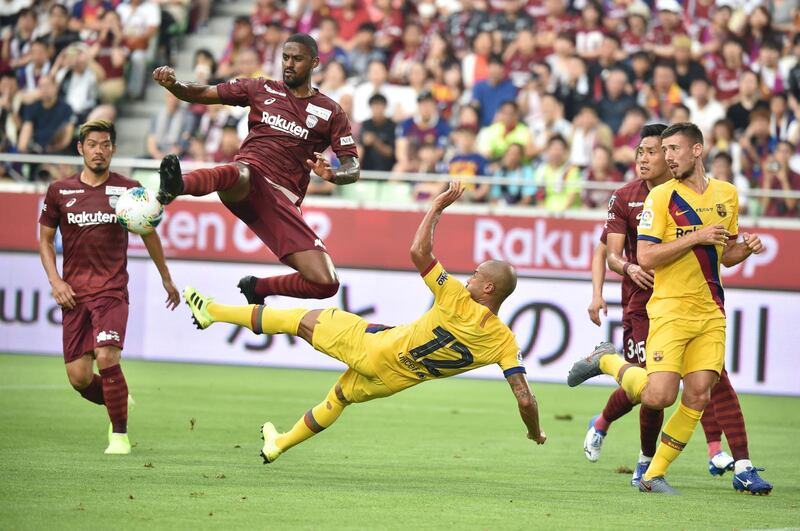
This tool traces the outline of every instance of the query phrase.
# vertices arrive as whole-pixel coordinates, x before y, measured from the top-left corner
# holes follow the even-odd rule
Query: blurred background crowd
[[[180,65],[192,81],[214,84],[235,77],[281,78],[281,43],[293,32],[308,32],[318,40],[321,64],[313,79],[319,89],[340,104],[351,119],[364,170],[393,172],[390,182],[339,191],[319,180],[313,181],[310,194],[357,193],[372,199],[398,202],[426,200],[443,186],[439,181],[412,179],[410,174],[449,174],[467,181],[476,176],[513,178],[517,184],[473,183],[467,188],[470,202],[539,206],[551,211],[605,208],[614,185],[635,178],[633,162],[640,129],[645,123],[691,121],[699,125],[706,137],[706,168],[710,174],[738,186],[743,214],[800,218],[797,199],[753,197],[752,189],[800,191],[800,11],[797,0],[526,0],[287,0],[248,1],[249,15],[229,17],[230,37],[224,49],[196,48],[192,65]],[[174,63],[182,34],[204,31],[213,7],[211,0],[94,0],[62,1],[0,0],[0,147],[4,153],[74,153],[75,125],[90,118],[110,118],[144,97],[153,65]],[[165,91],[137,155],[157,159],[174,152],[186,160],[221,163],[231,161],[247,131],[246,110],[222,106],[185,105]],[[6,165],[6,178],[22,178]]]

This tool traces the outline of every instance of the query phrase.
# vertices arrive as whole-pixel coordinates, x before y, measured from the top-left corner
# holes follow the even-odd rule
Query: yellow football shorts
[[[703,320],[686,320],[670,318],[652,318],[650,322],[649,332],[646,344],[646,366],[648,374],[655,372],[674,372],[684,375],[706,369],[720,373],[724,365],[726,336],[726,318],[718,318]]]
[[[369,323],[357,315],[337,309],[326,309],[318,317],[312,339],[314,348],[348,365],[349,369],[339,378],[338,383],[342,391],[344,400],[350,403],[358,403],[391,395],[393,391],[386,386],[377,374],[372,359],[369,355],[369,344],[366,329]]]

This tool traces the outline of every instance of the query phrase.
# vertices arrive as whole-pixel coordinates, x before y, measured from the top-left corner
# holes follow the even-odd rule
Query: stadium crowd
[[[465,179],[480,175],[516,178],[522,185],[474,184],[468,188],[469,201],[541,206],[553,212],[573,208],[605,208],[612,191],[583,184],[622,182],[634,178],[633,164],[639,131],[646,122],[697,122],[706,137],[706,166],[713,177],[733,182],[740,191],[743,214],[800,218],[799,201],[789,198],[755,198],[747,195],[751,188],[800,192],[800,9],[793,0],[634,0],[419,0],[288,0],[255,0],[251,15],[233,19],[230,39],[224,50],[196,50],[192,81],[214,83],[237,77],[281,78],[281,44],[292,32],[309,32],[318,40],[321,64],[314,80],[319,89],[339,103],[351,118],[363,170],[448,174]],[[208,18],[210,0],[46,1],[0,0],[0,19],[4,27],[0,60],[0,146],[5,151],[60,153],[72,149],[73,124],[91,117],[113,117],[117,107],[140,97],[155,59],[170,61],[173,35],[203,25]],[[185,160],[223,162],[232,160],[247,131],[246,110],[220,106],[186,106],[165,91],[166,104],[153,119],[144,150],[153,159],[175,152]],[[437,182],[405,183],[410,200],[427,200],[445,185]],[[308,193],[333,194],[328,182],[314,181]]]

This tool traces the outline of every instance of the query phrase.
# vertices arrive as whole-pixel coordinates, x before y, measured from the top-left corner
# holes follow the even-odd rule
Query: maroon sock
[[[104,402],[102,380],[100,375],[94,374],[91,382],[87,387],[79,391],[82,397],[89,401],[102,406]]]
[[[719,381],[712,391],[710,404],[713,408],[716,415],[716,419],[725,436],[731,451],[732,457],[736,460],[749,459],[749,452],[746,428],[738,397],[730,382],[727,372],[723,370]]]
[[[601,414],[597,420],[603,419],[604,422],[595,422],[595,428],[603,431],[607,431],[610,424],[631,411],[634,406],[623,389],[618,388],[610,395],[606,405]]]
[[[641,451],[644,456],[652,458],[655,454],[664,417],[663,410],[655,410],[642,406],[640,408],[640,439]]]
[[[713,401],[706,405],[701,418],[701,424],[705,434],[707,445],[721,442],[722,428],[718,422]]]
[[[334,295],[338,292],[339,284],[338,282],[331,284],[322,284],[306,280],[298,273],[294,273],[288,275],[268,277],[264,278],[257,278],[255,283],[254,290],[258,296],[284,295],[296,298],[311,298],[322,299],[330,297]]]
[[[224,165],[219,167],[198,169],[187,173],[183,175],[184,187],[184,194],[196,196],[203,196],[216,191],[226,190],[235,185],[239,178],[239,168],[235,165]]]
[[[103,393],[107,409],[114,433],[127,433],[127,419],[128,389],[124,375],[119,364],[99,370],[102,378]]]

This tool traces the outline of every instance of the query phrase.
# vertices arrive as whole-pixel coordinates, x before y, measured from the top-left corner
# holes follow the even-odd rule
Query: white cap
[[[656,11],[667,11],[675,13],[681,13],[681,7],[677,0],[657,0],[656,5]]]

